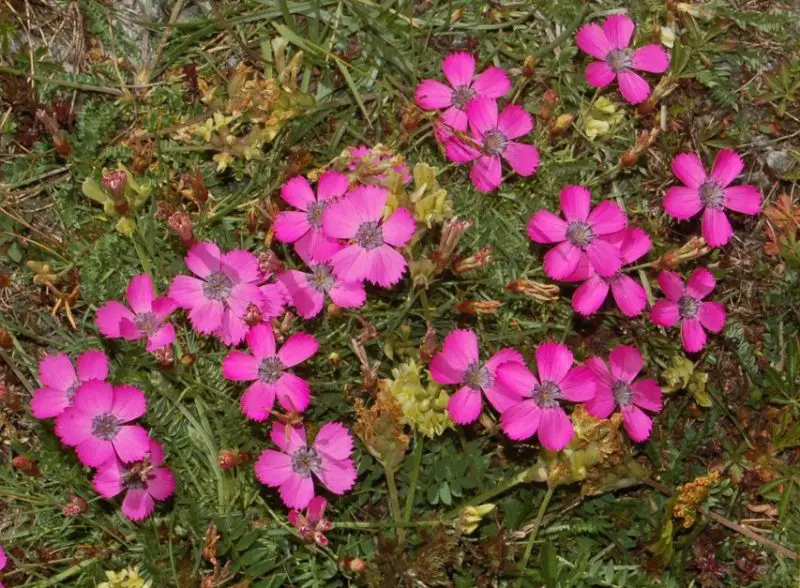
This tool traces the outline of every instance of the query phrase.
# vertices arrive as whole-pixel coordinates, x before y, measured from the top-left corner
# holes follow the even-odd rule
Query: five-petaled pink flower
[[[127,288],[126,295],[131,309],[116,300],[106,302],[96,313],[96,323],[99,331],[105,336],[111,338],[123,338],[131,340],[147,339],[146,350],[152,353],[171,344],[176,337],[172,323],[163,324],[169,316],[178,306],[170,297],[155,297],[153,282],[149,275],[143,274],[132,278]]]
[[[63,353],[48,355],[39,363],[38,374],[42,387],[36,390],[31,401],[31,410],[34,417],[40,419],[56,417],[72,404],[77,389],[83,383],[92,380],[104,381],[108,374],[108,360],[105,354],[98,350],[90,350],[79,355],[76,362],[77,366],[77,373],[68,356]]]
[[[626,215],[616,203],[606,200],[591,209],[591,194],[587,188],[577,185],[564,187],[560,194],[561,209],[566,221],[546,210],[537,211],[530,220],[527,231],[530,238],[537,243],[559,243],[544,256],[544,271],[551,279],[562,280],[569,277],[578,267],[582,259],[586,258],[594,271],[601,276],[608,277],[614,276],[621,268],[622,262],[619,248],[607,240],[607,236],[622,230],[628,225]]]
[[[716,281],[710,271],[704,268],[697,268],[689,277],[685,287],[681,275],[670,271],[663,271],[659,274],[658,282],[667,299],[657,301],[651,309],[650,316],[652,322],[663,327],[671,327],[681,322],[681,338],[684,349],[690,352],[700,351],[706,344],[707,337],[704,329],[718,334],[724,327],[726,316],[724,304],[702,300],[715,289]]]
[[[282,272],[276,277],[277,281],[285,287],[292,304],[297,310],[299,315],[305,319],[313,318],[322,310],[326,293],[337,306],[343,308],[353,308],[362,306],[366,300],[366,292],[362,282],[346,282],[337,278],[334,273],[333,268],[329,260],[315,261],[305,259],[309,271],[289,270]]]
[[[522,364],[508,362],[498,368],[498,380],[507,386],[523,390],[523,399],[510,407],[501,415],[501,426],[507,436],[514,440],[524,440],[536,434],[544,448],[551,451],[557,451],[566,447],[574,436],[572,424],[561,405],[561,401],[586,402],[595,395],[595,380],[586,366],[573,367],[573,354],[565,345],[548,341],[538,346],[535,353],[538,379]]]
[[[662,391],[656,380],[652,378],[633,380],[643,368],[643,359],[636,347],[621,345],[611,350],[609,357],[609,365],[599,357],[590,358],[585,365],[589,367],[595,378],[596,388],[595,397],[586,402],[587,412],[593,416],[604,419],[609,417],[618,405],[622,415],[624,427],[634,441],[641,442],[649,438],[652,427],[652,420],[642,409],[656,413],[662,409]]]
[[[315,495],[312,474],[332,493],[340,495],[351,489],[358,475],[351,456],[353,449],[353,439],[345,427],[339,423],[333,422],[327,423],[320,428],[311,447],[307,445],[305,428],[301,426],[294,426],[287,431],[284,423],[272,422],[271,439],[280,450],[264,450],[255,465],[256,476],[264,484],[270,487],[279,487],[280,496],[287,507],[298,509],[307,507]]]
[[[457,163],[465,163],[474,161],[470,176],[473,184],[480,192],[491,192],[501,184],[502,178],[501,157],[506,160],[517,174],[525,177],[533,174],[539,163],[539,152],[533,145],[518,142],[513,140],[529,133],[533,127],[533,118],[521,106],[514,104],[509,105],[498,115],[498,106],[495,100],[479,97],[471,100],[467,105],[466,110],[470,131],[470,138],[462,140],[454,136],[446,142],[446,153],[448,158]]]
[[[298,254],[305,259],[314,260],[326,260],[342,247],[337,241],[325,235],[322,228],[322,216],[325,206],[347,193],[348,187],[348,177],[336,171],[328,171],[319,178],[316,197],[307,179],[298,175],[290,179],[281,187],[281,197],[299,211],[283,211],[278,214],[274,223],[275,237],[284,243],[293,243]]]
[[[321,496],[316,496],[309,502],[305,515],[297,510],[291,510],[288,515],[288,520],[297,530],[300,536],[307,541],[315,543],[321,546],[327,546],[329,541],[324,533],[332,529],[332,525],[324,516],[325,509],[327,505],[327,500]]]
[[[647,303],[646,293],[640,283],[620,271],[611,276],[601,276],[594,271],[587,258],[583,258],[573,274],[567,277],[564,281],[584,281],[573,294],[572,305],[574,310],[585,317],[596,312],[606,299],[610,288],[613,297],[619,308],[627,316],[632,317],[640,315]],[[647,232],[640,228],[627,228],[622,231],[606,236],[605,240],[619,247],[621,263],[625,265],[632,263],[646,254],[653,247]]]
[[[744,167],[743,159],[732,150],[722,149],[717,154],[710,175],[707,175],[699,157],[693,153],[683,153],[676,155],[672,162],[673,173],[686,185],[672,187],[667,190],[664,200],[664,207],[667,213],[681,220],[689,219],[705,208],[702,219],[702,235],[710,247],[718,247],[726,244],[734,232],[723,209],[728,209],[748,215],[757,215],[760,211],[762,200],[759,190],[753,185],[729,186],[740,175]]]
[[[595,87],[605,87],[617,79],[620,92],[626,101],[632,104],[643,102],[650,94],[650,87],[647,81],[632,70],[637,70],[655,73],[663,73],[669,67],[669,56],[661,46],[656,44],[649,44],[634,50],[629,47],[634,33],[635,24],[629,17],[619,14],[608,16],[601,27],[595,23],[584,25],[577,33],[576,40],[578,47],[584,52],[602,61],[589,63],[584,73],[588,83]]]
[[[126,491],[121,508],[122,513],[128,518],[134,521],[143,520],[151,514],[155,507],[155,502],[167,500],[175,491],[175,481],[172,471],[163,465],[164,457],[163,447],[156,441],[150,438],[147,453],[143,460],[128,464],[123,463],[115,456],[99,467],[92,481],[95,491],[105,498],[111,498]]]
[[[407,264],[403,255],[394,248],[405,246],[415,233],[416,223],[412,214],[406,208],[398,208],[384,221],[383,212],[388,193],[385,189],[374,186],[358,186],[343,198],[328,206],[323,213],[323,227],[326,234],[333,238],[349,240],[350,244],[334,254],[330,261],[336,278],[348,283],[367,281],[383,287],[388,287],[398,282],[406,270]]]
[[[296,333],[290,336],[278,351],[271,326],[263,323],[251,328],[245,338],[252,354],[236,350],[229,353],[222,362],[222,370],[224,377],[230,380],[254,382],[247,388],[240,402],[242,413],[252,420],[262,421],[269,417],[276,397],[285,411],[302,412],[307,408],[310,400],[310,388],[307,381],[286,370],[314,356],[319,346],[314,336],[303,333]]]
[[[257,259],[252,253],[242,250],[232,250],[223,254],[215,243],[205,241],[194,244],[185,257],[186,266],[198,277],[180,275],[175,277],[170,287],[169,296],[182,308],[189,309],[189,318],[194,328],[202,334],[215,334],[225,345],[235,345],[242,341],[249,328],[243,319],[251,304],[259,309],[264,303],[258,282],[262,279]]]
[[[448,403],[448,414],[454,422],[461,424],[473,423],[479,416],[482,406],[482,392],[496,410],[501,413],[521,400],[524,389],[520,389],[518,383],[513,381],[506,386],[497,380],[497,369],[507,362],[514,362],[524,366],[524,360],[518,352],[511,348],[502,349],[484,363],[480,362],[477,336],[473,330],[454,330],[445,337],[442,351],[435,355],[430,364],[431,376],[439,384],[460,385],[456,393],[451,396]]]
[[[146,409],[145,395],[141,390],[129,385],[113,386],[109,383],[98,380],[90,380],[80,385],[76,390],[72,405],[64,410],[56,419],[55,431],[65,445],[76,447],[77,456],[84,465],[97,468],[116,454],[123,462],[128,463],[143,459],[148,450],[149,444],[148,433],[143,427],[129,423],[143,415]]]
[[[451,130],[466,131],[468,124],[466,110],[467,104],[476,97],[495,99],[502,98],[511,88],[510,78],[502,68],[491,66],[475,77],[476,60],[471,54],[460,52],[448,55],[442,62],[442,70],[450,85],[431,79],[424,79],[416,89],[415,100],[418,106],[425,110],[444,110],[435,127],[436,134],[440,141],[445,142],[452,136]]]

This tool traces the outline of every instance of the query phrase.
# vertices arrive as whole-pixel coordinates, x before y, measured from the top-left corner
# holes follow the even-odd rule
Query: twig
[[[413,456],[413,467],[404,511],[403,522],[407,523],[411,520],[416,489],[418,481],[422,457],[422,450],[424,442],[424,436],[418,434],[416,441]]]
[[[798,554],[779,544],[757,533],[746,527],[729,520],[722,516],[710,510],[703,510],[704,514],[710,518],[726,527],[739,533],[761,544],[794,561],[798,561]]]

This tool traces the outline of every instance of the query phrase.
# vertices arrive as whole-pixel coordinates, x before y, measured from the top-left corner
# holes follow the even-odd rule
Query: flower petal
[[[141,274],[133,277],[130,281],[126,291],[126,296],[132,310],[138,314],[146,313],[151,311],[154,297],[154,289],[152,279],[148,274]]]
[[[610,374],[616,379],[631,383],[636,376],[643,369],[644,361],[640,352],[635,347],[627,345],[620,345],[611,350],[609,357]]]
[[[762,203],[762,199],[760,191],[755,186],[749,185],[741,185],[739,186],[729,187],[724,189],[724,206],[729,209],[748,215],[757,215],[760,211]]]
[[[586,66],[584,74],[587,81],[592,87],[606,87],[615,80],[617,75],[605,61],[593,61]]]
[[[659,286],[669,300],[676,302],[684,295],[685,291],[683,280],[679,274],[675,272],[666,270],[659,273],[658,280]]]
[[[657,44],[649,44],[636,49],[633,53],[631,67],[638,70],[655,73],[662,73],[668,69],[670,61],[669,56],[662,46]]]
[[[597,238],[586,248],[586,253],[593,268],[600,276],[612,276],[620,270],[621,266],[621,259],[619,250],[610,243],[601,238]]]
[[[314,486],[312,478],[301,476],[293,472],[280,487],[279,494],[285,505],[290,508],[305,508],[314,496]]]
[[[147,490],[150,495],[156,499],[161,501],[166,500],[174,493],[175,487],[175,481],[173,473],[169,468],[163,467],[157,467],[152,472],[148,480]]]
[[[696,215],[703,207],[698,189],[682,186],[673,186],[666,191],[663,203],[665,211],[670,215],[681,220],[686,220]]]
[[[222,363],[222,373],[226,379],[234,381],[253,381],[258,379],[259,375],[259,371],[260,361],[251,355],[242,351],[234,350],[229,353],[224,359]]]
[[[503,156],[517,174],[523,177],[527,177],[533,174],[537,168],[540,162],[539,153],[535,146],[518,142],[512,141],[507,144]]]
[[[629,405],[621,408],[621,412],[624,426],[629,436],[636,442],[640,442],[644,441],[650,436],[652,428],[652,419],[637,407],[633,405]]]
[[[561,242],[566,240],[566,231],[568,227],[566,222],[551,212],[546,210],[538,210],[531,218],[528,224],[527,233],[531,240],[538,243],[554,243]]]
[[[706,181],[707,177],[702,163],[699,157],[694,153],[680,153],[673,158],[671,166],[676,177],[688,187],[693,188],[697,188]]]
[[[586,188],[579,185],[569,185],[561,189],[560,196],[560,201],[561,209],[565,217],[568,222],[577,221],[587,221],[591,206],[591,192]]]
[[[142,416],[146,410],[146,399],[143,391],[131,385],[121,385],[113,387],[113,403],[110,412],[116,416],[121,422],[129,422]]]
[[[662,391],[656,380],[652,378],[646,378],[633,383],[631,387],[633,394],[632,400],[634,404],[644,409],[654,412],[660,411],[662,407]]]
[[[596,392],[596,382],[589,366],[585,365],[571,368],[559,385],[562,394],[564,398],[572,402],[584,402],[593,398]]]
[[[447,411],[450,417],[454,422],[464,425],[474,422],[480,415],[482,405],[481,394],[479,390],[471,388],[467,386],[463,386],[454,394],[450,397],[447,407]]]
[[[635,27],[634,21],[625,14],[612,14],[603,22],[602,29],[612,48],[617,49],[624,49],[629,46],[634,33]]]
[[[536,348],[535,355],[538,374],[541,382],[548,381],[558,385],[565,378],[572,366],[574,358],[572,352],[564,345],[560,343],[549,341],[541,344]]]
[[[555,280],[561,280],[568,277],[575,271],[581,257],[581,250],[567,241],[563,241],[554,247],[545,254],[543,262],[545,273],[551,278]]]
[[[562,407],[556,407],[541,410],[541,418],[538,431],[538,438],[544,448],[550,451],[558,451],[566,447],[572,439],[574,435],[572,424]]]
[[[279,402],[284,410],[290,412],[303,412],[308,406],[310,402],[310,387],[307,381],[291,373],[286,372],[276,384],[277,397]]]
[[[522,106],[515,104],[511,104],[501,112],[497,121],[497,129],[508,139],[515,139],[530,133],[533,128],[533,121],[531,116]]]
[[[474,164],[471,170],[470,178],[474,187],[480,191],[486,193],[491,192],[501,185],[502,178],[501,161],[499,156],[480,156]]]
[[[475,67],[475,59],[473,55],[465,52],[459,52],[448,55],[442,62],[442,70],[450,84],[455,88],[463,86],[469,86],[474,75]]]
[[[620,93],[627,102],[631,104],[637,104],[646,100],[650,94],[650,86],[646,80],[632,71],[620,71],[617,76]]]
[[[127,463],[142,460],[148,452],[150,444],[147,430],[143,427],[139,425],[125,425],[120,428],[118,433],[112,441],[113,447],[121,461]]]
[[[94,379],[101,380],[105,380],[108,375],[108,358],[102,351],[96,350],[89,350],[79,355],[76,360],[78,378],[82,381]]]
[[[249,331],[246,338],[249,347],[253,353],[254,357],[259,360],[269,357],[274,356],[276,351],[276,347],[274,334],[272,328],[269,324],[261,323],[252,327]]]
[[[449,108],[452,104],[453,89],[439,81],[431,79],[425,79],[417,87],[415,93],[415,100],[418,106],[425,110],[432,110]]]
[[[602,305],[608,295],[609,287],[606,281],[597,275],[593,275],[579,286],[572,295],[572,308],[579,314],[583,316],[588,316],[594,314]]]
[[[702,325],[706,329],[714,333],[718,333],[722,331],[724,327],[726,319],[726,314],[724,305],[717,302],[702,302],[699,306],[697,317]]]
[[[203,241],[197,243],[191,247],[184,259],[187,268],[198,277],[204,278],[214,272],[219,271],[220,267],[221,252],[219,248],[214,242]]]
[[[612,201],[608,200],[604,200],[597,205],[590,213],[587,220],[595,234],[604,235],[614,233],[623,230],[627,225],[627,218],[624,212],[619,205]]]
[[[625,232],[625,236],[620,247],[620,253],[623,264],[630,264],[647,254],[652,249],[652,242],[649,236],[645,230],[636,226],[635,228],[628,228]]]
[[[39,364],[38,369],[38,376],[42,385],[55,389],[65,391],[69,389],[77,380],[77,376],[74,368],[68,356],[63,353],[46,355]]]
[[[354,442],[352,437],[346,427],[340,423],[336,422],[329,422],[321,427],[315,438],[313,446],[319,453],[330,459],[339,460],[344,460],[350,458],[354,450]]]
[[[527,439],[534,435],[537,431],[542,411],[536,403],[532,400],[524,400],[521,402],[508,408],[501,416],[501,426],[506,436],[513,440],[522,440]]]
[[[513,362],[506,362],[498,367],[496,372],[497,380],[501,386],[519,396],[530,397],[534,388],[539,384],[538,380],[531,372],[525,364]]]
[[[343,494],[351,489],[354,485],[357,478],[357,472],[353,459],[337,460],[322,457],[322,465],[317,475],[324,486],[331,492],[338,495]]]
[[[436,354],[430,363],[431,375],[436,382],[443,384],[457,384],[462,383],[462,375],[469,367],[477,363],[479,359],[478,342],[477,336],[473,330],[458,329],[451,332],[444,339],[442,351]]]
[[[716,281],[712,273],[708,269],[700,267],[694,270],[687,280],[686,292],[697,299],[702,299],[709,295],[716,287]]]
[[[737,153],[729,149],[721,149],[717,154],[714,161],[710,175],[713,179],[723,187],[726,187],[734,181],[741,173],[744,168],[744,161]]]
[[[307,211],[308,205],[316,200],[314,193],[307,179],[301,176],[295,176],[286,181],[281,187],[281,198],[290,205],[302,211]]]
[[[476,97],[469,102],[466,107],[466,111],[470,127],[481,137],[488,131],[497,128],[498,124],[498,107],[496,101],[490,98]]]
[[[639,315],[643,311],[647,304],[647,297],[644,288],[637,281],[622,273],[611,282],[612,295],[619,309],[628,317],[634,317]]]
[[[600,60],[604,60],[609,51],[613,50],[613,47],[602,28],[594,22],[581,27],[576,35],[576,43],[580,50]]]
[[[298,449],[307,447],[305,427],[301,426],[294,426],[290,427],[280,422],[274,421],[270,433],[271,440],[283,451],[289,454],[294,454]]]
[[[700,322],[696,317],[689,319],[684,319],[681,324],[681,338],[684,349],[689,352],[698,352],[705,346],[707,338],[706,334]]]
[[[384,241],[390,245],[397,247],[403,247],[410,241],[416,231],[416,222],[411,212],[407,209],[402,207],[396,209],[386,221],[382,224],[383,235]]]
[[[495,99],[503,97],[511,88],[511,82],[506,71],[496,66],[492,66],[485,69],[475,80],[471,86],[478,95]]]
[[[671,327],[675,325],[680,318],[679,308],[676,302],[662,299],[656,302],[651,309],[650,314],[650,321],[657,325],[664,327]]]
[[[240,408],[245,417],[258,422],[266,420],[270,415],[273,408],[276,394],[276,386],[272,384],[267,384],[258,380],[247,388],[240,400]]]
[[[277,353],[277,355],[283,365],[287,367],[292,367],[306,360],[315,354],[319,350],[319,345],[316,338],[312,335],[304,333],[295,333],[290,336]]]
[[[254,467],[256,476],[261,483],[270,487],[277,487],[284,483],[289,477],[295,475],[292,466],[292,461],[290,456],[284,453],[267,449],[262,452]]]
[[[369,265],[369,272],[366,277],[369,282],[387,289],[401,280],[407,267],[407,263],[403,255],[388,245],[384,245],[367,252],[367,262]]]
[[[702,233],[705,240],[710,247],[718,247],[726,245],[733,233],[733,230],[723,209],[718,209],[707,207],[704,212],[702,220]]]

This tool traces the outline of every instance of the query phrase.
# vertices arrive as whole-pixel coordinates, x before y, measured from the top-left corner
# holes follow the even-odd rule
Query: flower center
[[[631,404],[633,393],[628,383],[621,380],[617,380],[613,382],[612,388],[612,392],[618,404],[623,407]]]
[[[136,316],[134,322],[141,332],[148,336],[148,337],[154,334],[158,326],[158,320],[154,313],[148,312]]]
[[[371,250],[381,246],[384,244],[384,240],[382,227],[378,221],[368,221],[361,224],[358,229],[355,238],[356,243],[364,249]]]
[[[568,226],[566,234],[569,242],[578,247],[584,249],[591,244],[595,237],[591,227],[587,222],[581,221],[572,221]]]
[[[206,298],[218,301],[225,301],[230,295],[233,285],[233,281],[224,273],[219,271],[210,274],[205,280],[203,287],[203,292]]]
[[[533,398],[540,408],[549,409],[558,406],[559,402],[558,402],[562,397],[561,390],[555,383],[548,381],[543,381],[533,389]]]
[[[322,216],[325,206],[325,202],[312,201],[308,206],[307,211],[307,221],[314,229],[320,229]]]
[[[474,89],[468,86],[459,86],[453,90],[452,97],[453,107],[463,111],[467,104],[477,93]]]
[[[493,381],[492,374],[487,369],[476,362],[468,367],[463,373],[462,378],[465,384],[471,388],[476,389],[484,389],[490,387]]]
[[[614,73],[619,73],[628,70],[632,64],[632,52],[628,49],[614,49],[608,53],[606,59],[607,63]]]
[[[263,359],[258,371],[259,379],[263,382],[269,384],[273,384],[279,380],[282,376],[284,367],[277,356],[274,356]]]
[[[698,311],[698,300],[688,295],[683,295],[678,301],[679,312],[680,312],[682,318],[690,319],[695,317]]]
[[[292,465],[294,472],[304,477],[309,477],[312,472],[318,471],[321,466],[321,459],[313,448],[299,448],[292,456]]]
[[[699,189],[699,193],[701,201],[704,205],[710,208],[717,209],[722,208],[724,201],[724,192],[721,186],[716,182],[712,180],[708,180],[701,185]]]
[[[326,292],[333,287],[335,280],[334,280],[331,267],[326,263],[311,266],[311,275],[307,280],[310,286],[319,292]]]
[[[69,404],[71,407],[76,392],[81,383],[80,381],[75,381],[65,392]]]
[[[499,156],[505,151],[508,142],[504,134],[497,129],[491,129],[484,134],[483,141],[483,149],[489,154],[495,156]]]
[[[146,488],[153,466],[150,461],[149,456],[143,460],[126,467],[123,477],[123,482],[126,488],[131,489],[141,489]]]
[[[120,429],[122,423],[116,416],[111,413],[103,413],[94,417],[92,424],[92,434],[96,437],[106,441],[110,441],[116,436]]]

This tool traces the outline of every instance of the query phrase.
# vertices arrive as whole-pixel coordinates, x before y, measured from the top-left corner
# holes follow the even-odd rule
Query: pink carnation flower
[[[672,187],[667,190],[664,200],[664,208],[668,214],[682,220],[690,219],[704,209],[702,221],[702,234],[709,246],[714,247],[725,245],[733,234],[733,230],[724,211],[728,209],[748,215],[758,215],[762,201],[760,191],[753,185],[729,186],[740,175],[744,167],[743,159],[732,150],[724,149],[718,152],[709,177],[707,176],[700,158],[694,153],[680,153],[672,161],[673,173],[686,185]]]
[[[309,271],[287,270],[277,276],[277,281],[284,286],[294,307],[302,318],[309,319],[319,314],[323,307],[326,293],[337,306],[344,308],[353,308],[362,306],[366,299],[366,292],[362,282],[345,282],[335,277],[332,265],[327,259],[323,261],[307,261]]]
[[[507,106],[499,116],[497,103],[490,99],[479,97],[471,100],[467,105],[466,110],[471,136],[470,142],[453,137],[446,143],[446,153],[448,158],[457,163],[474,162],[470,175],[473,185],[480,191],[488,193],[500,186],[502,179],[501,157],[506,160],[518,175],[526,177],[534,173],[539,163],[539,152],[533,145],[517,142],[513,140],[528,134],[533,128],[533,118],[521,106],[514,104]]]
[[[316,496],[309,502],[305,516],[297,510],[291,510],[288,515],[288,520],[297,530],[300,536],[307,541],[312,542],[324,547],[329,544],[329,540],[325,537],[324,533],[332,529],[332,525],[328,520],[324,518],[324,514],[327,503],[326,499],[321,496]]]
[[[620,92],[626,101],[632,104],[643,102],[650,94],[650,87],[647,81],[632,70],[636,70],[662,74],[669,67],[669,56],[659,44],[649,44],[635,50],[629,47],[634,33],[635,23],[625,15],[616,14],[608,17],[603,23],[602,28],[594,23],[584,25],[577,33],[576,40],[578,47],[584,52],[600,60],[589,64],[585,71],[586,82],[595,87],[605,87],[617,79]]]
[[[643,358],[637,349],[631,346],[621,345],[614,348],[609,354],[609,365],[599,357],[590,358],[585,365],[589,367],[595,377],[596,395],[586,403],[587,412],[593,416],[604,419],[609,417],[614,410],[618,406],[622,415],[624,427],[634,441],[641,442],[649,438],[652,427],[652,420],[642,409],[656,413],[662,409],[662,391],[656,380],[651,378],[632,381],[643,368]]]
[[[398,208],[384,221],[383,212],[388,192],[382,188],[371,186],[359,186],[342,199],[328,206],[323,214],[323,225],[325,233],[330,237],[349,240],[350,244],[340,251],[334,254],[330,261],[337,279],[351,283],[365,280],[383,287],[388,287],[398,282],[406,270],[407,264],[405,258],[394,247],[404,247],[416,232],[416,221],[406,208]]]
[[[6,567],[8,559],[5,552],[4,548],[0,544],[0,570],[4,569]],[[4,586],[2,582],[0,582],[0,588]]]
[[[166,501],[175,491],[175,481],[172,471],[163,465],[164,455],[163,447],[156,441],[150,438],[147,454],[143,460],[126,465],[115,456],[99,467],[92,481],[95,492],[106,498],[112,498],[126,491],[121,508],[122,513],[128,518],[134,521],[139,521],[148,517],[154,510],[156,501]]]
[[[348,180],[345,175],[335,171],[328,171],[319,178],[316,197],[307,179],[299,176],[291,178],[281,187],[281,198],[300,211],[283,211],[278,214],[274,223],[275,237],[284,243],[293,243],[298,254],[305,259],[316,260],[326,260],[341,248],[338,242],[324,234],[322,228],[322,216],[324,208],[331,202],[344,195],[348,189]]]
[[[572,305],[576,312],[584,316],[588,316],[594,313],[602,306],[610,290],[617,305],[626,316],[632,317],[640,315],[647,303],[646,293],[640,283],[620,271],[611,276],[601,276],[595,272],[587,258],[583,258],[573,274],[567,277],[565,281],[584,281],[573,294]],[[607,241],[619,247],[621,263],[626,265],[634,262],[646,254],[652,247],[652,243],[647,233],[642,228],[629,228],[605,237]]]
[[[147,431],[141,426],[128,424],[143,415],[146,409],[145,395],[141,390],[129,385],[115,386],[99,380],[91,380],[80,385],[76,390],[72,406],[68,407],[56,418],[56,433],[65,445],[76,447],[77,456],[84,465],[97,468],[116,454],[123,462],[127,463],[143,459],[149,447],[149,439]]]
[[[38,369],[38,377],[43,387],[36,390],[31,401],[31,410],[34,417],[40,419],[57,417],[67,408],[71,406],[77,389],[83,383],[92,380],[105,380],[108,374],[108,360],[105,354],[98,350],[90,350],[79,355],[77,359],[77,374],[68,356],[62,353],[46,356],[40,363]]]
[[[573,354],[564,344],[547,342],[538,346],[535,353],[538,379],[522,364],[509,362],[498,368],[498,379],[507,386],[524,390],[522,400],[510,407],[501,416],[501,426],[507,436],[514,440],[524,440],[536,434],[544,448],[551,451],[561,450],[569,444],[574,434],[572,424],[561,405],[561,401],[584,402],[589,400],[595,395],[595,381],[590,371],[584,366],[573,368]]]
[[[316,353],[319,346],[314,336],[303,333],[296,333],[290,336],[278,351],[271,326],[267,324],[258,324],[250,329],[245,339],[252,353],[240,351],[232,351],[223,359],[222,370],[224,377],[230,380],[253,382],[246,390],[240,401],[241,409],[245,416],[253,420],[262,421],[268,417],[272,409],[276,397],[285,411],[302,412],[307,408],[310,400],[310,387],[305,380],[286,370],[304,361]]]
[[[544,269],[546,274],[554,280],[562,280],[568,278],[578,267],[584,258],[594,271],[601,276],[612,277],[620,270],[622,263],[620,250],[609,241],[606,237],[627,227],[627,216],[617,204],[609,200],[603,201],[591,210],[591,194],[587,188],[577,185],[563,187],[560,194],[561,208],[566,221],[546,210],[537,211],[529,221],[527,232],[529,237],[536,243],[559,243],[544,256]]]
[[[697,268],[689,277],[685,287],[680,274],[669,271],[663,271],[659,274],[658,282],[667,299],[657,301],[651,309],[650,316],[652,322],[663,327],[671,327],[678,323],[681,323],[681,338],[684,349],[689,352],[698,352],[705,346],[707,338],[704,328],[718,334],[724,327],[726,316],[724,304],[702,300],[715,289],[716,282],[711,272],[704,268]]]
[[[444,110],[435,128],[438,140],[446,142],[452,136],[451,129],[466,131],[468,124],[466,106],[473,99],[477,97],[492,99],[502,98],[511,88],[510,79],[504,70],[493,66],[486,69],[475,78],[476,59],[471,54],[460,52],[448,55],[442,62],[442,70],[450,85],[431,79],[424,79],[416,89],[415,100],[418,106],[425,110]]]
[[[279,487],[280,496],[287,507],[298,509],[307,507],[315,496],[312,474],[331,492],[338,495],[343,494],[352,488],[358,475],[351,456],[353,449],[353,439],[345,427],[337,422],[327,423],[320,428],[311,447],[307,445],[305,428],[301,426],[295,426],[287,431],[284,423],[272,422],[271,439],[280,450],[264,450],[255,465],[256,476],[264,484],[270,487]]]
[[[524,360],[518,352],[511,348],[502,349],[484,363],[480,362],[477,336],[473,330],[454,330],[445,337],[442,350],[433,357],[430,366],[432,379],[441,384],[459,385],[457,392],[450,397],[447,408],[452,421],[461,424],[473,423],[480,414],[482,407],[482,392],[496,410],[501,413],[521,400],[524,389],[520,389],[516,381],[504,386],[497,378],[497,369],[507,362],[513,362],[524,366]]]
[[[105,336],[111,338],[124,338],[128,340],[136,340],[147,338],[146,351],[153,352],[169,345],[176,339],[172,323],[163,324],[178,305],[169,297],[155,297],[153,282],[149,275],[143,274],[132,278],[127,288],[126,296],[130,305],[130,309],[116,300],[106,302],[96,313],[96,323],[99,331]]]
[[[223,254],[216,244],[205,241],[194,244],[185,257],[186,266],[198,277],[183,275],[175,276],[168,294],[181,308],[189,309],[189,318],[195,330],[203,334],[215,334],[225,345],[236,345],[245,337],[249,326],[242,320],[251,304],[260,309],[265,304],[258,284],[261,278],[257,259],[252,253],[242,250],[233,250]]]

